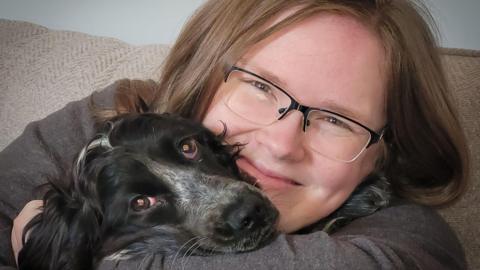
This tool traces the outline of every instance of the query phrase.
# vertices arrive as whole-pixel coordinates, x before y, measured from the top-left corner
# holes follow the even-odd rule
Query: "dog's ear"
[[[104,165],[104,158],[102,158],[105,154],[113,149],[108,137],[109,133],[101,133],[94,137],[81,151],[77,157],[72,175],[71,193],[72,199],[78,206],[78,212],[76,216],[75,224],[71,225],[73,230],[77,230],[77,235],[82,235],[81,230],[93,231],[100,232],[100,228],[103,220],[103,212],[97,188],[97,178]],[[92,243],[98,240],[96,234],[85,236],[87,243]]]
[[[56,181],[51,181],[51,189],[45,194],[43,211],[27,224],[23,234],[29,230],[29,236],[18,257],[19,269],[57,270],[64,269],[94,269],[95,252],[101,238],[101,226],[103,215],[100,203],[97,196],[95,176],[97,169],[92,161],[110,146],[105,141],[105,135],[92,140],[81,152],[75,163],[75,169],[67,176],[71,178],[69,187],[55,186]]]
[[[28,232],[28,238],[20,252],[18,258],[19,270],[29,269],[44,270],[83,269],[93,269],[94,265],[95,249],[100,238],[100,231],[97,220],[93,215],[93,212],[83,206],[81,202],[72,198],[66,193],[61,193],[52,188],[47,194],[44,200],[43,211],[32,219],[25,228],[24,235]]]
[[[108,120],[104,125],[102,129],[101,133],[97,134],[91,141],[84,146],[78,155],[74,164],[74,168],[73,172],[74,176],[74,180],[79,178],[81,173],[86,171],[85,170],[93,159],[99,155],[103,153],[112,149],[112,145],[110,144],[109,135],[114,126],[114,122]]]

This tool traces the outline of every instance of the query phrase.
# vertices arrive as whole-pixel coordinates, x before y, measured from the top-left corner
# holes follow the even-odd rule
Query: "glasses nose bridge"
[[[283,119],[290,111],[298,111],[302,113],[303,117],[302,128],[303,132],[306,132],[306,127],[308,124],[308,114],[310,110],[310,107],[306,106],[301,104],[291,97],[290,98],[291,102],[290,105],[286,111],[282,112],[282,115],[277,119],[279,120]],[[281,110],[280,108],[279,112]]]

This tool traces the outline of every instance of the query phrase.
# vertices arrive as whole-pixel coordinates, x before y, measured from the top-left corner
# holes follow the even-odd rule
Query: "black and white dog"
[[[20,270],[33,269],[67,270],[92,269],[104,258],[125,259],[138,255],[187,253],[202,255],[217,253],[250,251],[268,243],[275,237],[278,212],[267,198],[253,185],[253,181],[240,174],[235,164],[238,146],[230,146],[223,143],[223,135],[216,136],[200,124],[168,114],[137,113],[120,116],[107,123],[103,129],[80,153],[70,174],[65,177],[71,181],[51,181],[50,189],[45,195],[43,212],[35,217],[26,227],[29,237],[19,255],[18,261]],[[366,216],[388,205],[391,198],[390,186],[386,178],[373,173],[363,181],[344,204],[329,216],[300,232],[322,229],[330,233],[359,217]]]
[[[43,212],[35,217],[28,225],[25,231],[29,230],[29,237],[19,255],[19,269],[46,269],[55,270],[94,269],[100,260],[108,256],[115,259],[155,253],[170,254],[187,250],[199,254],[249,251],[264,245],[274,238],[278,212],[271,203],[258,189],[244,181],[235,164],[236,146],[225,145],[221,137],[213,134],[201,125],[172,115],[145,113],[124,115],[113,120],[80,152],[69,177],[70,181],[53,181],[50,189],[45,195]]]

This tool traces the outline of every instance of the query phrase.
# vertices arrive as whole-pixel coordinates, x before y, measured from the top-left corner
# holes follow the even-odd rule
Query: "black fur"
[[[194,239],[186,249],[196,244],[195,254],[209,254],[215,252],[240,252],[257,248],[269,242],[274,236],[278,213],[270,202],[259,190],[243,181],[235,164],[235,152],[237,148],[223,144],[221,139],[200,125],[174,116],[144,113],[139,115],[126,115],[109,122],[98,135],[82,150],[68,177],[69,181],[51,180],[51,188],[45,195],[43,212],[35,217],[28,225],[25,231],[30,230],[28,239],[19,255],[19,269],[93,269],[102,258],[109,256],[114,259],[154,253],[172,254],[181,250],[183,245]],[[149,208],[142,208],[152,203]]]
[[[275,235],[275,224],[279,214],[259,190],[244,182],[235,164],[238,146],[229,146],[222,143],[222,136],[216,136],[199,124],[170,115],[144,114],[122,116],[105,125],[97,137],[89,143],[79,157],[70,173],[58,179],[71,179],[67,181],[52,180],[50,189],[45,195],[43,212],[35,217],[27,226],[25,231],[31,230],[28,239],[19,255],[19,269],[94,269],[97,263],[107,255],[115,259],[155,253],[170,254],[187,250],[192,247],[195,254],[210,254],[216,252],[238,252],[252,250],[268,243]],[[373,173],[359,186],[345,203],[331,215],[301,232],[309,231],[313,228],[333,232],[356,218],[368,215],[388,205],[391,198],[390,185],[384,177]],[[131,199],[139,195],[154,197],[163,203],[161,207],[152,207],[144,211],[132,211]],[[175,187],[171,179],[167,181],[159,171],[172,169],[174,174],[187,172],[188,176],[176,181],[185,181],[183,188]],[[197,143],[199,155],[187,159],[181,150],[182,143],[191,140]],[[236,209],[260,209],[242,219],[240,223],[232,221],[232,217],[243,217],[245,211]],[[200,236],[204,237],[196,241],[190,241]]]

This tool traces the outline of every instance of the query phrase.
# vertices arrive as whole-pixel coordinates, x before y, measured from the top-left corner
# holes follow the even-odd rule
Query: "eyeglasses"
[[[228,93],[224,99],[225,105],[235,114],[249,122],[260,125],[266,126],[284,118],[291,110],[299,110],[303,115],[303,129],[307,144],[316,152],[328,158],[344,162],[352,162],[367,148],[381,140],[385,130],[385,126],[378,133],[356,121],[340,114],[327,110],[305,106],[299,103],[284,90],[270,81],[252,72],[233,65],[226,73],[224,78],[227,85]]]

